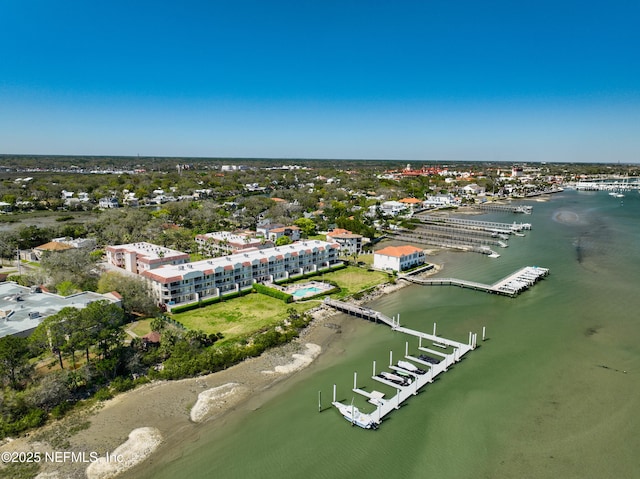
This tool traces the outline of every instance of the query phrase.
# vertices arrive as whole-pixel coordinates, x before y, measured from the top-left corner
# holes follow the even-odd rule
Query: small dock
[[[336,385],[334,384],[332,405],[338,409],[344,417],[354,425],[367,429],[376,429],[384,417],[400,407],[402,403],[411,397],[417,395],[421,389],[433,382],[434,378],[440,374],[446,372],[450,366],[459,361],[466,354],[476,347],[477,335],[469,332],[469,340],[467,344],[436,335],[436,326],[434,322],[433,334],[426,333],[399,326],[399,317],[398,322],[394,323],[393,330],[418,338],[417,350],[430,354],[417,357],[409,354],[409,341],[405,342],[405,353],[398,365],[394,365],[393,352],[390,350],[388,370],[392,371],[391,375],[383,373],[379,375],[375,360],[373,363],[371,379],[394,389],[396,394],[386,399],[385,394],[376,390],[368,391],[358,387],[358,374],[354,372],[353,392],[367,398],[368,402],[376,407],[371,413],[362,413],[356,407],[336,401]],[[400,374],[404,381],[402,384],[394,380],[394,374]],[[439,351],[423,346],[424,342],[442,349]],[[407,369],[407,364],[416,369]]]
[[[424,279],[416,278],[408,274],[398,275],[398,279],[402,279],[417,284],[429,286],[434,285],[456,286],[476,290],[513,297],[528,289],[540,280],[550,274],[548,269],[535,266],[526,266],[493,284],[487,284],[454,278],[432,278]]]

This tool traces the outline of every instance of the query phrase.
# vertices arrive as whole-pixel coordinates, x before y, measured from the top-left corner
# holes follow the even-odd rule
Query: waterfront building
[[[189,255],[185,253],[149,243],[142,242],[111,246],[107,246],[106,250],[107,260],[108,263],[133,273],[140,274],[145,271],[167,265],[177,265],[186,263],[190,260]]]
[[[148,279],[154,294],[159,303],[169,305],[189,303],[249,288],[256,282],[272,282],[326,269],[341,263],[338,258],[339,246],[333,243],[311,240],[265,249],[246,252],[179,265],[167,265],[151,270],[144,271],[141,275]]]
[[[449,194],[437,194],[435,195],[428,195],[426,200],[424,203],[425,207],[444,207],[451,206],[459,204],[458,203],[453,195]]]
[[[423,206],[423,201],[419,199],[415,198],[411,198],[407,197],[409,198],[404,198],[399,200],[399,203],[401,203],[405,205],[413,212],[422,208]]]
[[[402,246],[389,246],[374,253],[374,268],[382,270],[391,270],[399,272],[425,263],[425,254],[423,249],[409,245]]]

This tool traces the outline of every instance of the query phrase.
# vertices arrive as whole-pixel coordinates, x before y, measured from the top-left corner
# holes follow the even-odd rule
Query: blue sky
[[[384,158],[414,161],[564,161],[640,163],[640,2],[634,1],[408,1],[248,1],[3,0],[0,4],[0,153],[171,156],[308,158]]]

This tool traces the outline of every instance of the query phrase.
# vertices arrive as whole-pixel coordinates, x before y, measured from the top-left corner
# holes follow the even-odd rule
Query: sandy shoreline
[[[130,467],[150,456],[162,442],[169,445],[186,436],[197,435],[198,424],[218,419],[226,413],[246,403],[249,399],[261,401],[259,393],[288,378],[311,363],[324,352],[341,329],[344,318],[331,309],[321,306],[310,311],[314,319],[295,341],[268,351],[256,358],[250,358],[225,370],[204,376],[174,381],[156,381],[119,395],[105,403],[88,417],[91,425],[69,437],[69,451],[91,453],[101,456],[132,448],[136,451],[136,461],[131,460],[126,463]],[[97,464],[87,471],[87,464],[67,463],[61,464],[42,463],[39,478],[101,478],[113,477],[126,469],[120,465],[116,469]],[[33,451],[54,450],[49,444],[23,437],[0,446],[0,451]],[[404,280],[393,284],[382,285],[356,303],[366,303],[409,285]],[[145,434],[149,437],[136,442],[136,435]],[[428,274],[436,273],[441,268],[437,267]]]

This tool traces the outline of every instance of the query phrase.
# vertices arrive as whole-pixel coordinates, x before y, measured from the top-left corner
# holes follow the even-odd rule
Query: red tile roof
[[[376,254],[384,255],[394,257],[400,257],[409,255],[414,253],[423,251],[424,249],[409,245],[405,245],[403,246],[389,246],[378,251],[375,251],[375,255]]]

